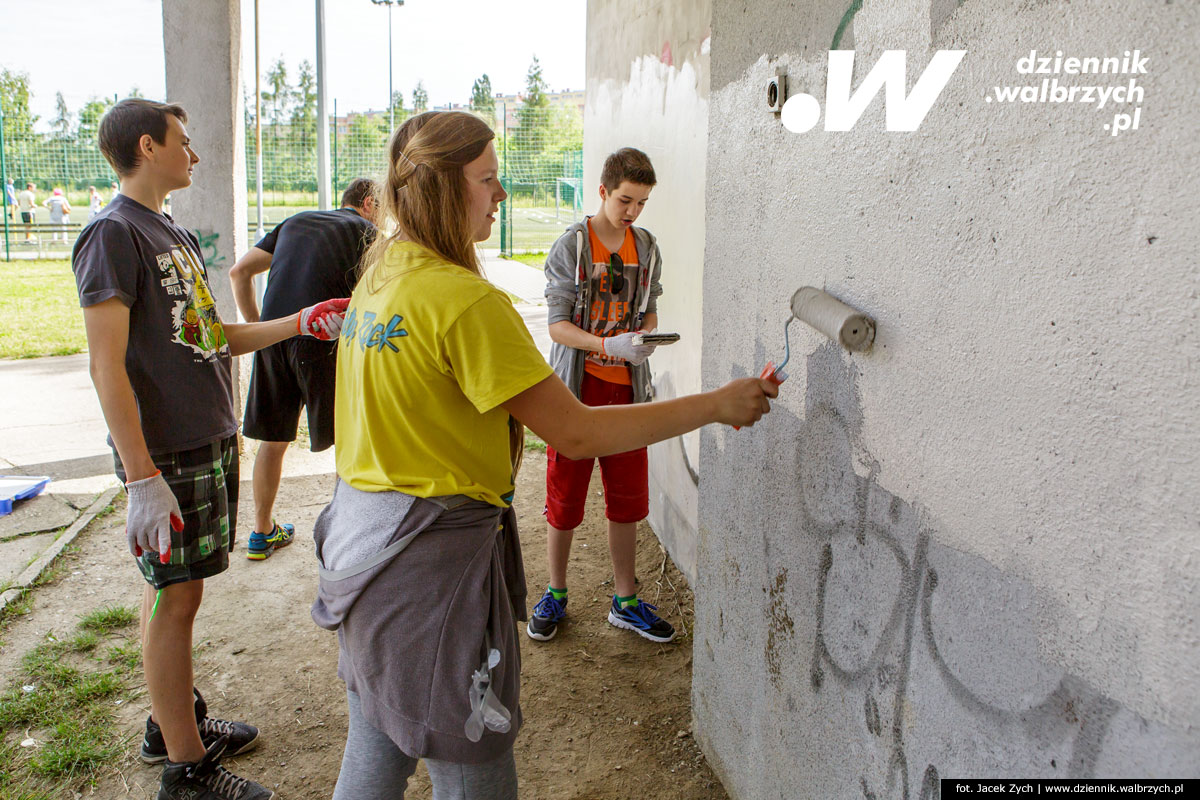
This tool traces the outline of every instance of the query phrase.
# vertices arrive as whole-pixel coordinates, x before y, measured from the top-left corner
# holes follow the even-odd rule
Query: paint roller
[[[876,333],[874,320],[823,291],[813,287],[802,287],[791,297],[792,316],[799,319],[851,351],[858,352],[870,350]]]
[[[788,330],[792,320],[799,319],[852,352],[860,352],[870,350],[876,333],[874,320],[823,291],[814,287],[802,287],[794,293],[791,299],[791,315],[785,323],[785,359],[776,367],[770,360],[762,371],[759,377],[780,385],[788,378],[784,368],[790,359],[790,345]],[[736,431],[741,426],[734,426]]]

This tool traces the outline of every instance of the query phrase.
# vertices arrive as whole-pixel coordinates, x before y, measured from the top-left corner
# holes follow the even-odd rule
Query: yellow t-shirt
[[[414,243],[394,243],[385,254],[386,275],[392,278],[372,294],[368,290],[369,279],[360,280],[349,305],[339,345],[336,394],[336,457],[338,476],[355,488],[365,491],[397,490],[420,497],[460,494],[499,506],[509,505],[514,487],[509,448],[509,414],[499,405],[553,374],[506,294],[485,280]]]

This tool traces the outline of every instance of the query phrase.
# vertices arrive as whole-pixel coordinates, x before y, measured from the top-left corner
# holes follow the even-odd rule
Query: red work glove
[[[346,309],[351,298],[338,298],[325,301],[303,309],[299,314],[297,332],[301,334],[309,335],[321,340],[333,340],[339,337]]]

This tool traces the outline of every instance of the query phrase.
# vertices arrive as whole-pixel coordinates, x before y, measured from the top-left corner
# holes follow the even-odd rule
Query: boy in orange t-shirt
[[[546,263],[549,332],[552,339],[551,366],[582,402],[593,407],[649,401],[651,394],[647,360],[655,347],[633,343],[635,333],[656,329],[661,257],[653,235],[634,226],[657,180],[647,154],[627,147],[609,156],[601,170],[600,212],[569,228],[552,247]],[[600,458],[615,592],[607,621],[658,643],[673,640],[675,628],[655,614],[656,608],[637,599],[635,571],[636,524],[648,515],[647,452],[642,449]],[[553,638],[567,606],[566,568],[575,527],[582,521],[594,459],[571,460],[548,447],[546,514],[550,581],[527,626],[528,636],[541,642]]]

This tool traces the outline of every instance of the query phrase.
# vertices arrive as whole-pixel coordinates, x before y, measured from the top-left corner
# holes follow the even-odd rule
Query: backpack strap
[[[582,262],[583,234],[582,228],[576,231],[576,251],[577,259],[576,268],[577,266],[576,282],[577,292],[581,285],[586,281]]]
[[[641,319],[645,314],[649,299],[650,287],[656,262],[656,251],[652,237],[647,230],[634,226],[635,241],[640,245],[644,246],[648,253],[647,261],[645,269],[640,271],[638,278],[641,289],[641,295],[637,310],[637,324],[641,325]]]

